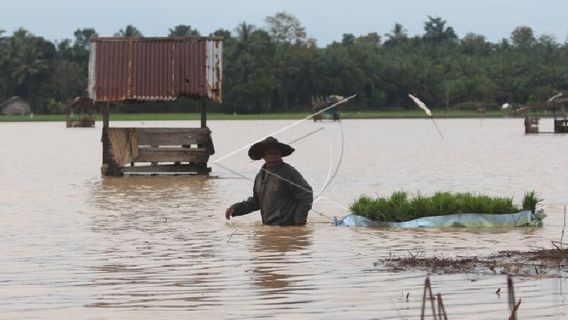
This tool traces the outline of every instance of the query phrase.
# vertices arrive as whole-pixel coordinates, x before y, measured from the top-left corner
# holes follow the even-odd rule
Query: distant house
[[[0,107],[2,110],[2,114],[7,115],[27,115],[31,113],[31,109],[30,104],[21,98],[16,96],[10,98],[1,104],[0,103]]]

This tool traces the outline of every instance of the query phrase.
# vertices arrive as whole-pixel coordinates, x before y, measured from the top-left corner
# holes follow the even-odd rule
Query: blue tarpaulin
[[[403,222],[381,222],[373,221],[361,216],[351,213],[340,219],[334,218],[333,225],[338,226],[373,227],[400,228],[424,228],[431,227],[435,228],[452,227],[472,227],[485,228],[494,227],[503,228],[529,226],[543,226],[542,218],[529,210],[525,210],[517,213],[505,214],[492,214],[470,213],[435,216],[425,217]]]

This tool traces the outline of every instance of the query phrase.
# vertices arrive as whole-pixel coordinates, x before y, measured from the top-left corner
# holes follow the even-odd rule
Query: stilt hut
[[[568,97],[561,93],[552,97],[543,103],[529,106],[519,109],[518,112],[523,112],[525,116],[524,124],[525,128],[525,133],[529,134],[532,133],[539,133],[539,117],[538,115],[539,111],[545,112],[548,114],[553,113],[554,129],[553,133],[568,133],[568,120],[565,105],[568,101]],[[545,133],[552,133],[550,132],[542,132]]]
[[[215,152],[210,130],[207,126],[207,101],[221,102],[222,37],[176,37],[174,38],[95,38],[91,40],[91,46],[89,66],[89,97],[99,106],[103,116],[103,126],[102,133],[103,155],[102,174],[110,176],[120,176],[127,173],[140,173],[161,174],[166,173],[189,174],[207,174],[212,170],[207,166],[208,158]],[[156,101],[172,101],[182,96],[189,97],[201,100],[201,124],[199,128],[115,128],[110,126],[109,119],[110,106],[119,103],[126,103]]]
[[[74,98],[66,107],[66,127],[70,128],[79,127],[95,127],[95,118],[96,108],[93,100],[87,97],[82,96]]]
[[[555,107],[551,110],[553,110],[554,122],[554,133],[568,133],[568,119],[565,106],[565,103],[568,102],[568,98],[563,96],[562,98],[555,99],[553,100]]]
[[[311,97],[312,103],[310,112],[315,113],[332,105],[340,101],[345,97],[337,95],[331,95],[326,97],[316,96]],[[340,111],[337,109],[343,105],[338,105],[323,112],[313,116],[312,118],[314,122],[318,121],[322,121],[322,119],[329,119],[335,121],[340,121]]]

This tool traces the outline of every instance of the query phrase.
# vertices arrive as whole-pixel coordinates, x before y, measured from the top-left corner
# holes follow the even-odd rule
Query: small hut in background
[[[212,170],[207,166],[208,158],[215,152],[210,130],[207,126],[207,101],[221,102],[222,48],[223,37],[177,37],[175,38],[96,38],[91,40],[89,71],[89,97],[101,108],[103,116],[103,164],[101,169],[104,175],[119,176],[128,173],[148,173],[207,174]],[[189,97],[201,100],[201,126],[197,128],[118,128],[110,127],[109,122],[110,105],[118,103],[128,103],[152,101],[172,101],[181,96]]]
[[[528,134],[539,133],[539,122],[540,120],[539,113],[544,112],[549,114],[552,113],[554,124],[554,129],[553,133],[568,133],[568,119],[565,106],[565,103],[568,102],[568,97],[561,93],[550,98],[546,102],[521,108],[516,111],[520,113],[524,113],[525,116],[524,121],[525,133]]]
[[[2,114],[7,115],[27,115],[31,114],[31,107],[29,103],[23,99],[17,96],[13,96],[1,104],[0,103],[0,107],[2,110]]]
[[[315,113],[329,107],[334,104],[344,99],[344,96],[335,95],[331,95],[326,97],[316,96],[312,96],[311,112]],[[317,114],[312,117],[313,121],[320,121],[324,119],[329,119],[335,121],[340,120],[340,113],[338,109],[339,106],[343,105],[342,103],[341,105],[330,108],[321,113]]]
[[[95,127],[95,120],[96,106],[93,101],[93,100],[88,97],[83,96],[74,98],[65,108],[66,110],[66,127],[70,128],[77,127]]]
[[[539,122],[540,118],[536,115],[526,115],[524,119],[525,134],[539,133]]]
[[[561,94],[549,102],[554,105],[553,109],[554,123],[554,133],[568,133],[568,120],[566,110],[565,103],[568,102],[568,98]]]

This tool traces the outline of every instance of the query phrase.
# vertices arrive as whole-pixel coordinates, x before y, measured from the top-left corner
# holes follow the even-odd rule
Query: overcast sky
[[[129,24],[135,25],[145,36],[167,36],[169,28],[182,24],[190,25],[206,35],[220,28],[232,31],[242,21],[261,27],[265,25],[264,18],[277,12],[284,11],[296,16],[306,28],[308,36],[316,39],[319,46],[324,46],[334,41],[341,41],[343,33],[351,33],[357,36],[373,32],[383,35],[391,31],[396,22],[401,23],[411,36],[423,34],[423,26],[428,16],[439,17],[447,21],[447,26],[452,26],[460,38],[469,32],[485,35],[490,42],[496,42],[509,37],[515,27],[523,25],[532,27],[537,36],[545,34],[554,36],[558,42],[565,43],[568,35],[568,0],[350,0],[346,1],[324,0],[217,0],[211,1],[167,0],[0,0],[0,26],[8,35],[20,27],[52,41],[73,38],[73,32],[79,28],[94,27],[100,36],[111,36]]]

